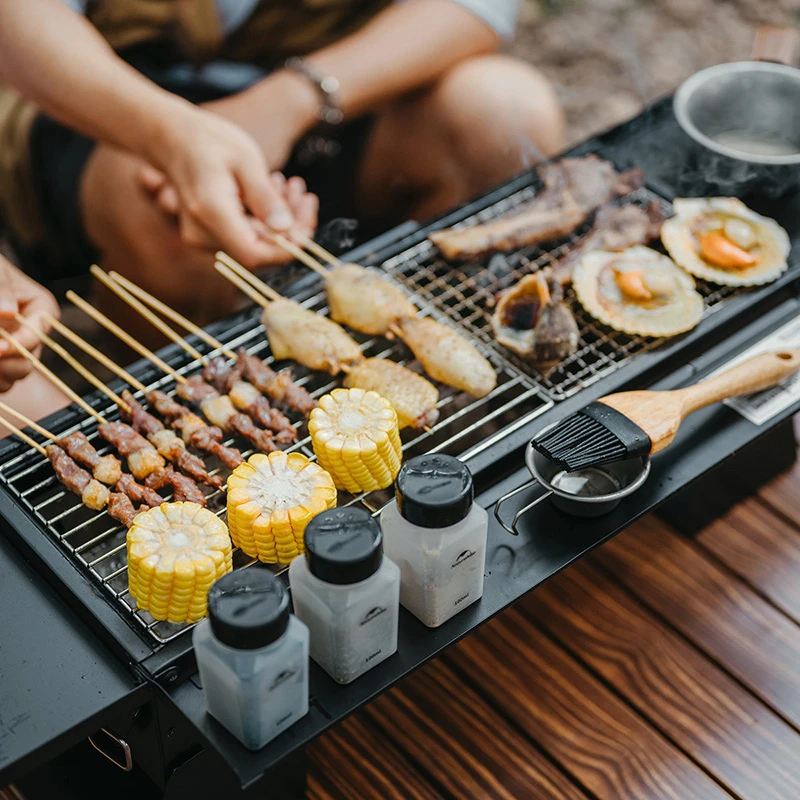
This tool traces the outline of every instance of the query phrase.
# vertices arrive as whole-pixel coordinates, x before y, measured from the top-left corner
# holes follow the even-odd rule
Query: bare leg
[[[49,381],[37,372],[33,372],[14,384],[12,388],[0,396],[3,402],[34,420],[39,420],[69,404],[69,399],[63,394]],[[0,424],[0,436],[5,436],[10,433]]]
[[[380,114],[367,147],[358,180],[360,207],[376,218],[400,219],[407,218],[425,219],[459,203],[516,174],[542,158],[556,154],[564,145],[564,119],[554,92],[544,77],[528,64],[506,56],[494,55],[473,58],[459,64],[428,89],[398,100]]]

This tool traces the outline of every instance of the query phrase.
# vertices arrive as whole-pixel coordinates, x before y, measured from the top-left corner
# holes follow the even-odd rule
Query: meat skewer
[[[108,275],[131,293],[174,323],[178,324],[232,361],[236,362],[246,380],[278,406],[288,411],[293,411],[307,416],[317,403],[306,390],[294,383],[288,371],[276,372],[255,356],[247,356],[259,365],[246,370],[241,356],[247,352],[242,349],[235,353],[200,327],[126,278],[113,271]],[[231,393],[232,381],[226,380],[227,393]],[[219,362],[213,358],[208,362],[218,368]],[[206,380],[216,386],[216,381],[206,376]],[[235,406],[238,401],[234,398]]]
[[[229,417],[230,405],[249,416],[257,425],[279,435],[278,443],[290,443],[296,440],[296,433],[290,421],[280,412],[272,408],[268,400],[255,387],[240,378],[230,388],[219,392],[229,396],[230,401],[220,401],[216,404],[223,409],[223,420]],[[207,365],[209,360],[148,308],[122,283],[130,283],[120,275],[121,280],[112,277],[95,265],[91,269],[92,274],[140,314],[144,318],[170,339],[178,344],[195,359]],[[255,447],[261,446],[252,438],[254,427],[235,419],[234,424],[242,428],[240,434],[251,440]],[[244,430],[250,431],[245,435]]]
[[[537,171],[544,184],[544,190],[510,214],[496,220],[460,229],[444,229],[430,233],[429,238],[448,260],[459,260],[477,257],[494,251],[515,249],[565,237],[585,221],[598,209],[616,197],[623,196],[640,187],[643,182],[642,170],[634,169],[618,174],[611,163],[591,155],[579,158],[567,158],[540,166]]]
[[[45,446],[40,445],[7,419],[0,415],[0,422],[24,442],[48,458],[58,479],[66,489],[81,497],[81,502],[92,510],[101,510],[105,508],[111,516],[125,525],[129,526],[137,512],[130,498],[122,492],[112,492],[84,469],[59,446],[52,442]],[[56,440],[54,434],[46,432],[47,439]],[[39,432],[41,426],[33,428]],[[162,498],[157,495],[159,504]]]
[[[217,426],[224,431],[235,432],[252,444],[259,451],[270,452],[278,448],[271,432],[256,427],[248,416],[236,411],[228,395],[222,395],[213,387],[205,383],[200,375],[189,380],[181,376],[171,367],[159,359],[160,365],[169,374],[176,378],[177,384],[176,390],[181,398],[197,404],[213,426]],[[93,267],[92,272],[125,300],[134,300],[136,309],[151,322],[152,313],[115,283],[99,268]],[[166,333],[171,339],[186,347],[192,356],[197,352],[170,327],[159,320],[159,329]],[[123,340],[129,343],[133,341],[129,334],[124,334]],[[119,336],[119,327],[114,326],[113,331]]]
[[[59,446],[79,464],[92,470],[93,477],[100,482],[110,486],[115,485],[122,473],[120,461],[112,454],[101,456],[82,431],[76,431],[60,438],[55,435],[22,413],[0,401],[0,410],[12,416],[30,428]]]

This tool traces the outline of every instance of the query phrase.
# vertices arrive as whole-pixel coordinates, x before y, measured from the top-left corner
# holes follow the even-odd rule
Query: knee
[[[498,166],[501,171],[520,171],[542,157],[550,157],[563,149],[565,142],[565,118],[555,91],[545,76],[528,63],[505,55],[495,54],[476,57],[462,62],[449,71],[438,83],[432,96],[449,130],[450,138],[457,152],[462,153],[468,162]],[[497,179],[501,180],[508,175],[498,175]]]

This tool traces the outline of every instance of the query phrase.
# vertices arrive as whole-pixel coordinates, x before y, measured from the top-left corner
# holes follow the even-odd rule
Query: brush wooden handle
[[[774,386],[795,373],[800,367],[800,349],[787,349],[758,355],[712,378],[675,392],[682,397],[684,417],[703,407],[728,398],[749,394]]]
[[[616,409],[641,428],[651,439],[651,453],[658,453],[672,442],[684,418],[695,411],[711,404],[728,398],[747,394],[772,387],[800,369],[800,349],[786,349],[758,355],[710,379],[680,390],[664,391],[637,391],[614,394],[601,398],[597,401]]]

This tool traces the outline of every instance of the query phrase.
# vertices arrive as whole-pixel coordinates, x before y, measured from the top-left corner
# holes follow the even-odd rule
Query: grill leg
[[[792,418],[776,426],[770,431],[730,458],[720,464],[704,476],[679,492],[655,512],[666,522],[685,535],[694,536],[715,519],[725,513],[733,506],[794,464],[797,458],[797,444]]]

